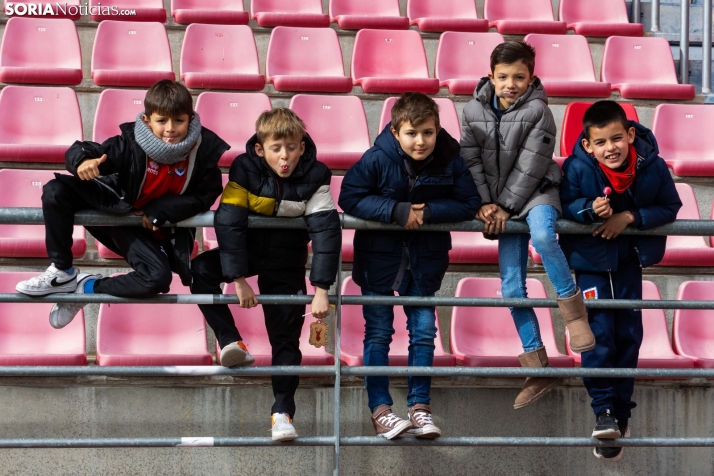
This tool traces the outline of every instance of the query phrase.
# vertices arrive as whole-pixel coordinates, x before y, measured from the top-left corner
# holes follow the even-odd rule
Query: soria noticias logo
[[[4,9],[5,15],[10,16],[40,15],[45,16],[53,16],[100,15],[135,16],[137,11],[129,9],[121,9],[116,6],[104,6],[100,3],[91,6],[87,5],[70,5],[66,3],[57,2],[53,3],[36,3],[6,2]]]

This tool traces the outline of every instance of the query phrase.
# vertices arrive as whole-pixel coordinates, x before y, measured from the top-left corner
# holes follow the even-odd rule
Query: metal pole
[[[207,365],[207,366],[91,366],[0,366],[0,377],[76,377],[83,376],[87,377],[96,376],[119,377],[168,377],[233,376],[237,377],[246,376],[291,375],[299,374],[304,375],[325,376],[334,375],[335,369],[333,365],[317,366],[263,366],[227,368],[220,366]]]
[[[652,0],[651,5],[651,32],[655,33],[660,31],[660,0]]]
[[[689,4],[690,0],[681,0],[681,21],[680,44],[680,84],[688,84],[689,78],[688,62],[689,60],[689,20],[690,6]]]
[[[641,21],[641,1],[639,0],[633,0],[632,3],[632,18],[633,16],[632,22],[635,23],[640,23]]]
[[[712,0],[704,0],[703,25],[702,50],[702,94],[710,94],[712,84],[711,80],[712,66]]]
[[[374,367],[370,366],[350,367],[345,366],[342,370],[342,375],[351,376],[389,376],[404,377],[408,376],[489,377],[565,377],[578,378],[587,377],[610,378],[652,378],[673,379],[710,378],[714,377],[714,369],[663,369],[641,368],[582,368],[578,367],[560,368],[551,367],[543,368],[505,367],[405,367],[390,366],[386,367]]]
[[[341,397],[340,393],[341,387],[341,364],[340,360],[341,352],[341,318],[342,296],[342,254],[340,251],[339,260],[339,264],[337,273],[335,319],[334,323],[335,329],[334,336],[335,336],[334,359],[335,370],[334,397],[334,435],[335,441],[334,445],[333,468],[333,472],[334,476],[339,476],[340,450],[340,419]]]

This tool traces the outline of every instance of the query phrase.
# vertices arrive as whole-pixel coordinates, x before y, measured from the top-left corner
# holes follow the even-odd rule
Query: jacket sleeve
[[[520,145],[520,149],[513,168],[509,174],[504,187],[496,202],[504,209],[513,213],[520,212],[528,200],[540,186],[548,171],[555,175],[549,178],[552,183],[560,182],[561,175],[554,167],[553,155],[555,143],[556,126],[552,114],[547,106],[543,105],[539,119],[530,129]]]
[[[636,209],[640,216],[641,222],[637,228],[644,230],[663,225],[674,221],[682,204],[673,180],[663,159],[659,158],[657,164],[660,181],[658,192],[655,198],[654,204]]]
[[[312,261],[310,275],[310,281],[314,286],[324,289],[329,289],[334,282],[338,271],[339,258],[342,237],[339,216],[332,198],[330,187],[331,172],[325,167],[320,182],[320,186],[306,204],[305,217],[307,228],[312,244]]]
[[[229,173],[229,181],[226,186],[221,197],[219,206],[214,216],[214,224],[220,255],[223,276],[228,279],[233,280],[247,275],[248,271],[247,239],[248,217],[248,179],[239,156],[233,161]]]
[[[492,203],[493,199],[491,198],[489,188],[487,184],[482,157],[482,144],[479,144],[470,123],[474,122],[472,107],[480,106],[474,98],[465,108],[462,116],[461,137],[460,143],[461,147],[461,156],[469,170],[480,195],[482,203]]]
[[[338,202],[343,211],[358,218],[387,223],[391,223],[392,213],[397,201],[393,199],[380,196],[376,194],[379,184],[379,175],[376,161],[370,159],[369,151],[360,160],[349,169],[344,177]]]
[[[473,180],[472,176],[461,157],[458,157],[454,164],[454,177],[453,186],[449,197],[433,199],[426,202],[430,212],[430,223],[439,224],[437,223],[456,222],[473,220],[477,212],[481,205],[481,199],[477,188]]]
[[[570,163],[572,159],[567,159],[564,165],[564,172],[562,182],[560,186],[560,196],[562,208],[563,218],[567,220],[576,221],[582,223],[593,223],[598,217],[591,211],[586,211],[582,213],[577,213],[582,210],[590,208],[594,199],[584,196],[581,188],[580,175],[574,166]]]
[[[107,160],[99,166],[100,174],[103,176],[111,175],[117,173],[121,170],[121,163],[132,153],[128,148],[132,146],[120,135],[108,138],[101,144],[90,141],[75,141],[65,153],[65,162],[66,170],[77,177],[77,169],[82,162],[86,159],[96,159],[107,153]]]

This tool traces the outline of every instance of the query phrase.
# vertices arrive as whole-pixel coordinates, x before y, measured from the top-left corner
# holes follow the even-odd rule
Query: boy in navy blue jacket
[[[349,169],[342,183],[339,204],[346,213],[363,219],[398,224],[409,230],[415,230],[425,223],[441,223],[471,220],[480,206],[480,197],[469,171],[460,155],[460,144],[440,127],[438,107],[432,99],[422,93],[404,93],[391,110],[392,119],[360,161]],[[395,291],[404,296],[432,296],[439,289],[449,263],[448,251],[451,247],[450,232],[425,232],[356,230],[354,242],[355,253],[352,276],[364,295],[393,296]],[[388,377],[365,377],[369,406],[376,433],[390,440],[408,431],[416,437],[436,438],[442,433],[434,424],[430,406],[430,377],[408,377],[408,420],[401,419],[392,412]],[[393,333],[393,306],[364,305],[363,310],[365,321],[364,366],[389,366],[388,353]],[[432,366],[436,323],[435,308],[428,306],[405,306],[410,341],[409,352],[409,366]]]
[[[659,263],[665,254],[666,236],[629,236],[620,234],[629,225],[645,230],[674,221],[682,204],[664,160],[658,156],[657,142],[649,129],[627,119],[624,111],[615,101],[599,101],[586,111],[583,121],[584,130],[571,155],[564,164],[564,178],[560,189],[564,218],[584,223],[605,219],[592,235],[561,235],[560,243],[585,299],[642,299],[642,268]],[[582,368],[636,368],[643,335],[641,309],[588,309],[589,322],[596,339],[595,349],[582,353]],[[603,440],[629,436],[628,420],[636,404],[631,400],[634,388],[634,378],[583,378],[597,422],[592,436]],[[620,461],[623,447],[608,447],[594,449],[595,456],[606,461]]]

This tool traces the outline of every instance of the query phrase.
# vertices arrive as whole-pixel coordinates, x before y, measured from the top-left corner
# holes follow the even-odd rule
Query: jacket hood
[[[442,127],[437,136],[435,147],[433,154],[435,164],[448,162],[455,156],[460,155],[460,144]],[[379,135],[375,141],[375,146],[382,150],[389,158],[401,164],[404,154],[398,141],[391,132],[391,122],[389,122]]]
[[[541,100],[547,105],[548,101],[544,88],[539,78],[537,76],[535,80],[528,88],[524,94],[516,100],[516,101],[507,111],[513,110],[530,101]],[[483,104],[484,108],[491,111],[491,106],[495,89],[494,85],[488,77],[483,77],[479,82],[474,92],[474,98]]]
[[[301,177],[308,173],[317,162],[316,153],[316,145],[309,135],[306,132],[302,139],[305,143],[305,151],[298,161],[298,165],[289,178],[294,178]],[[256,133],[246,143],[245,154],[253,160],[260,163],[263,168],[271,172],[269,173],[276,174],[269,166],[263,157],[260,157],[255,151],[255,144],[258,142]]]
[[[637,169],[641,169],[649,166],[659,155],[659,151],[657,142],[651,130],[634,121],[629,121],[630,125],[635,128],[635,139],[633,144],[637,153],[638,159]],[[583,161],[594,168],[597,168],[597,160],[582,147],[582,141],[585,136],[584,131],[579,137],[574,147],[573,154],[578,160]]]

